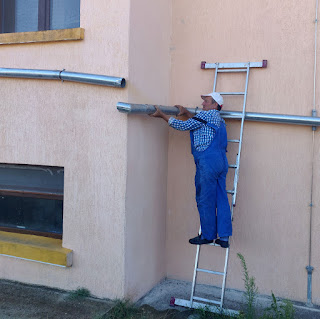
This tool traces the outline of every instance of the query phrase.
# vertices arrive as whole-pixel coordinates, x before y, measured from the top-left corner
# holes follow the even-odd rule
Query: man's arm
[[[159,117],[166,121],[167,122],[169,121],[170,117],[170,116],[161,111],[161,109],[157,106],[155,104],[156,112],[152,114],[149,115],[152,117]]]
[[[197,121],[190,118],[188,120],[184,121],[177,119],[171,116],[167,115],[160,110],[158,106],[155,106],[156,110],[156,112],[152,114],[150,114],[150,116],[155,117],[159,117],[166,121],[173,128],[177,130],[183,131],[192,130],[196,129],[205,124],[202,123]],[[193,113],[188,112],[191,114]]]
[[[188,117],[188,118],[192,118],[194,115],[184,107],[180,105],[175,105],[179,110],[179,114],[178,112],[177,116],[182,116],[184,115]],[[161,111],[158,106],[155,105],[156,110],[157,111],[149,116],[156,117],[160,117],[164,119],[167,123],[170,117]]]

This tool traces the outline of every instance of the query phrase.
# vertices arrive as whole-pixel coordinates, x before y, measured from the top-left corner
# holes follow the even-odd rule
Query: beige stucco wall
[[[0,256],[0,277],[24,282],[68,289],[86,287],[93,295],[112,298],[124,296],[125,202],[127,159],[127,118],[117,112],[115,106],[118,101],[127,99],[128,90],[64,82],[1,78],[1,124],[0,163],[15,163],[64,166],[65,172],[63,238],[63,246],[73,250],[73,267],[65,269]],[[94,5],[87,1],[81,1],[81,25],[85,30],[85,37],[83,41],[10,45],[0,47],[1,66],[10,68],[55,69],[115,76],[128,77],[129,23],[129,14],[130,4],[129,0],[109,1],[98,0]]]
[[[315,1],[292,5],[289,0],[256,2],[170,0],[99,1],[93,6],[87,1],[81,1],[81,25],[85,30],[84,41],[0,46],[1,66],[11,68],[58,69],[126,77],[127,83],[125,90],[65,82],[0,78],[1,106],[0,162],[63,166],[65,170],[64,217],[63,246],[74,251],[74,264],[69,270],[0,256],[0,278],[67,289],[88,288],[95,296],[113,298],[131,297],[136,300],[164,277],[191,280],[195,251],[187,239],[196,235],[199,225],[194,196],[194,168],[188,134],[168,129],[165,122],[145,116],[129,116],[116,112],[117,101],[136,103],[179,104],[192,107],[201,105],[200,94],[212,91],[213,70],[200,70],[200,62],[240,62],[268,60],[268,68],[251,70],[247,111],[310,115],[312,106]],[[260,292],[302,301],[306,301],[308,252],[311,170],[312,131],[310,127],[248,122],[245,127],[237,206],[235,210],[234,228],[227,287],[243,289],[241,269],[236,253],[241,252],[246,258],[250,274],[255,276]],[[320,305],[319,207],[319,139],[317,130],[315,136],[312,243],[313,289],[313,302]],[[222,249],[205,247],[201,264],[222,265],[224,255]],[[240,90],[241,77],[231,75],[219,81],[218,90],[230,90],[229,81],[234,85],[233,90]],[[241,99],[226,98],[224,109],[240,109]],[[239,122],[228,121],[228,136],[236,138]],[[218,281],[199,276],[201,282],[218,285]],[[231,164],[234,151],[230,145],[228,154]]]
[[[166,124],[158,119],[152,119],[145,115],[128,115],[128,167],[126,205],[126,228],[125,271],[126,275],[125,284],[126,296],[135,299],[140,297],[166,276],[165,249],[166,192],[167,184],[168,129]],[[128,83],[129,97],[128,101],[135,103],[159,104],[166,105],[169,101],[170,65],[170,53],[169,49],[171,30],[171,1],[167,0],[152,1],[144,0],[131,1],[130,22],[129,79]]]
[[[250,75],[247,111],[255,112],[311,115],[313,97],[314,35],[315,1],[293,4],[289,1],[214,1],[206,0],[200,1],[178,0],[173,2],[171,90],[171,105],[178,104],[192,107],[201,105],[200,94],[212,91],[214,70],[200,70],[200,62],[240,62],[268,60],[268,69],[253,69]],[[232,241],[227,287],[243,290],[242,273],[237,253],[242,253],[246,258],[250,274],[254,276],[261,293],[270,294],[271,290],[278,296],[303,301],[307,299],[307,273],[305,268],[308,264],[309,212],[310,203],[312,132],[310,127],[248,122],[245,125],[237,203],[234,214],[234,234]],[[194,198],[195,194],[193,183],[194,169],[188,134],[169,129],[167,236],[167,275],[172,278],[191,280],[193,271],[196,247],[188,245],[188,239],[196,235],[199,226],[198,215]],[[315,269],[313,276],[313,302],[320,305],[319,266],[319,182],[319,138],[316,130],[315,137],[314,189],[313,193],[314,201],[312,235],[312,265]],[[222,265],[224,256],[221,249],[204,247],[201,264],[208,267]],[[218,82],[218,91],[240,91],[240,76],[227,75]],[[225,98],[224,110],[241,110],[242,99],[238,98]],[[239,126],[237,122],[228,121],[228,133],[231,138],[236,138]],[[218,280],[200,276],[199,281],[219,285]],[[233,150],[229,145],[228,156],[232,164]],[[319,84],[317,84],[315,97],[319,98]],[[316,106],[319,115],[319,102]]]

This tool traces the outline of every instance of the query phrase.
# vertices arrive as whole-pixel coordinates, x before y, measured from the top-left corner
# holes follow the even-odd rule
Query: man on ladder
[[[203,110],[195,116],[182,106],[176,105],[180,111],[178,116],[185,115],[189,118],[187,121],[178,120],[165,114],[156,106],[156,112],[150,116],[163,118],[174,129],[183,131],[190,130],[190,135],[192,152],[196,166],[196,173],[195,180],[197,205],[200,217],[201,231],[198,236],[190,239],[189,242],[196,245],[209,244],[215,240],[215,244],[219,245],[224,248],[229,248],[229,238],[232,234],[232,229],[231,214],[226,189],[226,177],[228,170],[228,163],[226,155],[227,145],[227,136],[225,122],[221,117],[219,112],[223,104],[223,99],[221,95],[215,92],[200,96],[203,100]]]

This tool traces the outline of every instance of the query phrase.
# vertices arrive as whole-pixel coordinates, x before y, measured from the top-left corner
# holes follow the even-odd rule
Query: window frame
[[[41,188],[35,189],[35,187],[32,187],[33,190],[29,190],[24,185],[23,190],[13,189],[6,187],[7,185],[0,184],[0,196],[5,196],[26,197],[42,199],[61,200],[63,203],[64,197],[63,190],[50,189],[50,191],[46,190],[47,191],[41,191]],[[58,239],[62,239],[62,233],[56,233],[36,230],[32,230],[19,228],[0,226],[0,231],[15,233],[28,234],[33,235],[53,238]],[[10,164],[0,163],[2,165],[8,165],[8,167],[13,166],[23,166],[25,167],[30,166],[30,168],[34,167],[41,168],[49,168],[50,166],[37,165],[17,164]],[[64,170],[64,168],[60,167],[59,168]]]
[[[16,0],[11,0],[7,2],[4,1],[6,0],[0,0],[0,34],[9,33],[20,33],[15,31],[16,28],[15,15],[15,8]],[[37,31],[28,31],[30,32],[48,31],[59,30],[64,30],[62,29],[50,29],[50,5],[52,0],[38,0],[38,29]],[[12,32],[3,32],[4,26],[4,21],[2,12],[2,8],[3,8],[5,3],[9,5],[9,10],[11,18],[8,23],[12,28],[14,31]],[[80,20],[80,15],[79,18]]]

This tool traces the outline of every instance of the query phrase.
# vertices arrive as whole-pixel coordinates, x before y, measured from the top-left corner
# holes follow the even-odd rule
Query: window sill
[[[0,255],[10,257],[27,260],[63,267],[70,267],[72,264],[72,250],[68,249],[62,247],[62,240],[32,235],[19,234],[0,231]]]
[[[80,40],[84,40],[84,28],[74,28],[72,29],[68,29],[52,30],[32,32],[8,33],[0,34],[0,44],[17,44],[27,43],[50,42],[61,41]]]

